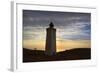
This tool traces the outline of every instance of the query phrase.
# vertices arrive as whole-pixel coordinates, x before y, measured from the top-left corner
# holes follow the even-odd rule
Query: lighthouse
[[[56,53],[56,29],[54,28],[54,24],[52,22],[48,25],[50,26],[46,29],[46,42],[45,51],[46,55],[50,55],[49,56],[57,54]]]

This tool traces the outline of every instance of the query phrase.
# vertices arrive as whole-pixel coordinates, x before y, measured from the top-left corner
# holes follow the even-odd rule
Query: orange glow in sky
[[[78,40],[72,41],[74,40],[67,40],[65,41],[55,41],[57,42],[56,47],[57,45],[57,52],[61,51],[68,50],[75,48],[90,48],[91,47],[90,43],[91,45],[90,40]],[[37,41],[31,40],[27,40],[23,42],[23,47],[26,48],[34,50],[34,48],[37,48],[37,50],[45,50],[45,41],[41,40]]]

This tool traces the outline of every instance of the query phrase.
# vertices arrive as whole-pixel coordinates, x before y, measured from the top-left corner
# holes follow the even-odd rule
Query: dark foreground
[[[31,50],[23,48],[23,62],[34,62],[47,61],[55,61],[68,60],[80,60],[87,59],[91,59],[91,49],[89,48],[78,48],[70,50],[68,50],[61,52],[56,53],[56,55],[50,56],[45,55],[45,51],[35,50]]]

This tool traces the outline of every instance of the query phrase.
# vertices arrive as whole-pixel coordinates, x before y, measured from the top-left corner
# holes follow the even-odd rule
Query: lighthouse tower
[[[54,28],[54,24],[52,22],[48,25],[50,26],[46,29],[46,44],[45,48],[46,52],[46,55],[51,55],[49,56],[54,55],[56,54],[56,29]]]

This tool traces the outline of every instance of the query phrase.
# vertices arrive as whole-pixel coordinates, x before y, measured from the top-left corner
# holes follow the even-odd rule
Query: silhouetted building
[[[45,48],[46,52],[46,55],[52,55],[56,54],[56,28],[55,30],[54,26],[52,22],[49,24],[49,28],[46,29],[46,44]]]

